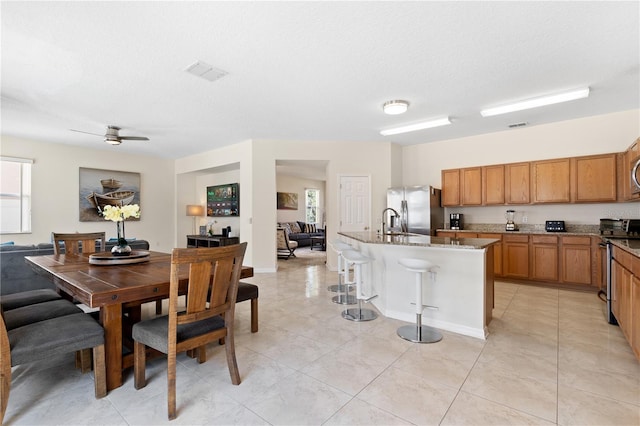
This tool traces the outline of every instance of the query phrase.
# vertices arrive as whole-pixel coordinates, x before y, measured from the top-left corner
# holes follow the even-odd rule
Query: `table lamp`
[[[199,205],[188,205],[186,206],[187,216],[192,216],[193,218],[193,235],[197,235],[196,230],[196,221],[198,216],[202,216],[204,214],[204,210],[203,206]]]

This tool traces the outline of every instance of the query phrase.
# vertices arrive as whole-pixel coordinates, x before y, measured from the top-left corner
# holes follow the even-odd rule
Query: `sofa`
[[[49,243],[42,243],[37,245],[0,245],[0,295],[5,295],[24,291],[49,288],[54,289],[56,288],[51,279],[37,273],[24,260],[24,256],[53,255],[53,244]],[[145,240],[136,240],[134,241],[129,241],[129,245],[135,250],[149,250],[149,243]],[[110,251],[116,243],[115,241],[106,241],[106,251]]]
[[[324,229],[319,228],[314,224],[307,224],[304,222],[297,221],[295,222],[282,222],[278,223],[278,227],[284,228],[287,233],[289,240],[298,242],[298,247],[311,246],[311,236],[324,236],[325,234]]]

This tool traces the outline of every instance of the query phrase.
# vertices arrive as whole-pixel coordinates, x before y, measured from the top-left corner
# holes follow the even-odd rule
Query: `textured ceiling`
[[[2,134],[89,147],[177,158],[250,139],[369,141],[415,144],[504,130],[508,124],[526,121],[530,126],[640,107],[640,2],[621,2],[1,2]],[[590,98],[491,118],[480,117],[481,108],[588,85],[592,90]],[[450,126],[387,137],[380,136],[379,130],[444,115],[452,117]],[[102,135],[107,124],[122,126],[121,135],[148,135],[150,142],[126,141],[114,148],[98,137],[69,131],[75,129]],[[213,83],[186,73],[185,69],[199,59],[229,73]],[[407,114],[386,117],[380,106],[389,99],[405,99],[412,103]]]

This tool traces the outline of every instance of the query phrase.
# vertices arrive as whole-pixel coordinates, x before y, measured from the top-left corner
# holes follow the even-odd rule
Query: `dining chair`
[[[54,245],[54,254],[61,255],[61,243],[64,243],[64,249],[66,254],[94,253],[105,250],[105,245],[106,241],[105,232],[75,233],[60,233],[52,232],[52,237]],[[91,352],[87,350],[77,352],[76,359],[76,363],[83,373],[89,372],[91,365]],[[100,242],[99,248],[96,243],[97,240],[101,241]]]
[[[81,233],[57,233],[53,232],[52,234],[54,245],[54,254],[59,255],[61,254],[61,247],[60,243],[64,242],[65,253],[70,254],[77,254],[81,253],[80,246],[81,245],[83,253],[93,253],[101,250],[105,250],[105,232]],[[99,250],[97,250],[96,240],[100,240]]]
[[[95,398],[101,398],[107,395],[104,338],[104,330],[92,317],[84,312],[50,319],[22,326],[8,331],[4,321],[0,314],[0,425],[4,420],[10,393],[12,373],[12,367],[48,359],[55,355],[73,352],[89,348],[93,348],[93,354],[95,379]]]
[[[240,378],[235,353],[233,328],[235,308],[240,274],[247,243],[237,245],[209,248],[176,248],[172,250],[170,283],[169,314],[136,323],[133,327],[132,333],[134,341],[134,385],[137,390],[146,386],[145,372],[146,348],[150,347],[167,355],[168,397],[168,417],[170,421],[176,418],[176,355],[181,352],[196,350],[199,363],[206,362],[206,344],[224,338],[227,362],[233,385],[240,385]],[[179,271],[189,271],[186,298],[186,309],[179,311],[178,304],[180,282]]]

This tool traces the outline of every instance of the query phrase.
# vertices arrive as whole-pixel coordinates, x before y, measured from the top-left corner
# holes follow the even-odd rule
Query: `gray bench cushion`
[[[60,299],[61,297],[57,292],[51,289],[37,289],[18,293],[14,293],[6,295],[0,295],[0,304],[3,310],[6,311],[29,305]]]
[[[11,366],[42,360],[56,355],[94,347],[104,343],[104,330],[95,320],[85,313],[78,313],[31,324],[8,331],[8,335],[11,349]]]
[[[70,301],[63,299],[56,300],[30,305],[10,310],[4,313],[5,324],[8,331],[30,324],[58,317],[80,313],[84,312]]]

